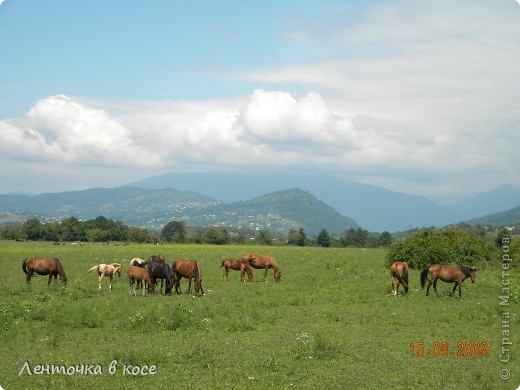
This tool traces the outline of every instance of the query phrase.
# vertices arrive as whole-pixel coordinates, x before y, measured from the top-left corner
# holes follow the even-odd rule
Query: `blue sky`
[[[505,184],[520,183],[516,158],[520,135],[520,6],[515,0],[452,1],[448,0],[300,1],[66,1],[6,0],[0,3],[0,168],[1,193],[18,192],[41,193],[114,186],[167,172],[248,171],[320,172],[443,201],[465,197]]]

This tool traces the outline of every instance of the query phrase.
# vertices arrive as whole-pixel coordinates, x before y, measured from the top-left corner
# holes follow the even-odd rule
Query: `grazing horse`
[[[398,295],[398,291],[399,285],[403,285],[405,295],[408,291],[408,266],[406,262],[396,261],[390,267],[391,274],[392,294],[396,296]],[[397,280],[397,287],[394,286],[394,276]]]
[[[58,274],[60,279],[65,286],[67,282],[67,278],[64,271],[59,259],[55,258],[44,258],[37,256],[32,256],[24,260],[22,264],[22,270],[26,275],[26,279],[27,283],[29,283],[33,274],[36,273],[40,275],[49,275],[48,285],[50,285],[53,275],[56,282]]]
[[[121,264],[115,263],[110,264],[106,264],[102,263],[89,269],[88,272],[96,270],[98,274],[98,283],[99,291],[101,291],[101,282],[106,275],[110,278],[109,291],[111,292],[112,290],[113,278],[117,272],[119,278],[121,275],[121,268],[122,268]]]
[[[274,276],[275,282],[280,282],[281,272],[275,260],[271,256],[265,255],[249,254],[245,254],[247,255],[242,256],[242,260],[248,262],[250,266],[256,269],[265,269],[264,276],[264,282],[267,282],[267,273],[269,268],[272,268],[274,272]]]
[[[152,294],[154,291],[154,284],[149,272],[144,268],[139,267],[135,266],[130,266],[127,271],[128,279],[129,277],[129,282],[133,292],[133,295],[136,296],[136,290],[135,285],[136,281],[140,281],[142,286],[143,292],[143,296],[146,296],[146,292],[145,288],[147,285],[148,294]]]
[[[153,284],[156,285],[157,279],[161,279],[160,293],[162,293],[163,281],[166,280],[165,294],[170,296],[173,285],[173,276],[169,265],[165,263],[152,262],[148,266],[148,270],[152,278]]]
[[[424,268],[420,276],[421,288],[424,288],[426,279],[430,280],[426,291],[426,296],[427,296],[432,283],[436,294],[438,296],[436,285],[438,279],[448,283],[454,282],[454,286],[450,295],[452,296],[458,286],[459,293],[459,297],[461,297],[461,287],[462,283],[466,278],[470,278],[473,284],[475,281],[476,273],[476,269],[472,267],[459,266],[457,267],[447,266],[436,264],[434,264]]]
[[[172,264],[172,271],[174,278],[175,288],[177,294],[181,294],[180,281],[183,277],[189,279],[187,295],[191,290],[191,282],[194,278],[194,283],[195,293],[198,295],[200,291],[202,295],[204,295],[204,291],[202,286],[201,271],[199,264],[196,260],[191,260],[177,259]]]
[[[130,266],[137,266],[143,268],[144,268],[147,263],[143,258],[132,258],[134,259],[130,260]]]
[[[250,266],[248,262],[244,260],[228,259],[223,260],[220,267],[224,267],[224,272],[222,278],[223,281],[225,276],[229,283],[229,278],[228,276],[230,268],[234,270],[240,271],[240,281],[243,282],[245,281],[244,273],[245,275],[247,273],[249,281],[252,281],[253,277]]]
[[[165,263],[165,259],[163,255],[161,254],[157,255],[151,255],[148,260],[149,263],[155,262],[160,263]]]

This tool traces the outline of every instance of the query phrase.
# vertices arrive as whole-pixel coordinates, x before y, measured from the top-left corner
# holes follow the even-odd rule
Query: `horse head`
[[[275,282],[279,283],[280,281],[281,276],[281,272],[282,271],[278,270],[274,272],[274,276]]]
[[[476,282],[475,281],[476,275],[476,268],[472,267],[468,268],[470,269],[470,278],[472,283]]]

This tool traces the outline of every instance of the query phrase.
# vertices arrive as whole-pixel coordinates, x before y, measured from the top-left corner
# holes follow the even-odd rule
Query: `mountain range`
[[[127,224],[153,229],[159,229],[173,219],[184,219],[191,226],[230,226],[286,232],[290,229],[304,227],[309,234],[316,234],[323,228],[334,234],[359,227],[374,232],[390,231],[394,232],[423,227],[442,226],[466,220],[473,223],[493,224],[493,220],[507,221],[507,225],[518,223],[518,210],[514,213],[507,212],[493,217],[489,216],[520,206],[520,187],[506,186],[481,194],[450,207],[441,206],[424,197],[401,193],[375,186],[354,182],[331,176],[307,174],[295,175],[280,174],[210,173],[173,173],[153,177],[112,189],[105,188],[37,195],[0,195],[0,212],[11,212],[18,211],[59,218],[72,215],[82,219],[90,219],[102,215],[108,218],[120,220]]]

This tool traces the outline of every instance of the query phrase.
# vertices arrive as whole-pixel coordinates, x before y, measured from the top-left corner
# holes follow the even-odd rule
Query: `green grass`
[[[489,266],[478,272],[475,284],[464,282],[462,299],[448,296],[452,285],[438,282],[439,299],[433,292],[427,298],[419,287],[419,270],[410,271],[411,288],[408,296],[392,297],[389,272],[384,266],[384,250],[355,249],[181,245],[163,246],[135,245],[116,247],[87,244],[83,247],[55,246],[48,243],[26,243],[0,242],[0,338],[3,352],[0,357],[0,386],[7,390],[32,388],[117,389],[157,388],[190,389],[307,389],[320,387],[327,389],[431,389],[515,389],[520,383],[520,372],[517,354],[520,338],[517,324],[518,288],[513,292],[514,307],[499,307],[500,269]],[[170,263],[175,258],[195,258],[201,263],[205,296],[194,298],[190,295],[132,297],[125,273],[128,259],[162,252]],[[238,271],[230,271],[230,283],[222,281],[221,259],[238,257],[247,252],[268,253],[276,258],[282,270],[282,283],[274,283],[271,269],[266,283],[262,283],[263,271],[253,269],[254,283],[240,283]],[[48,288],[46,277],[35,277],[28,287],[21,266],[22,260],[31,254],[60,258],[69,279],[66,289],[53,282]],[[26,370],[19,375],[26,361],[32,369],[38,365],[101,365],[102,375],[82,374],[29,375]],[[103,290],[98,292],[96,275],[86,270],[100,262],[120,262],[124,264],[123,276],[115,280],[113,293],[108,293],[108,281],[103,281]],[[501,313],[506,308],[511,314],[512,359],[507,365],[498,361],[502,332]],[[490,345],[488,357],[455,357],[458,341],[485,342]],[[412,356],[410,343],[422,342],[430,353],[435,342],[448,342],[450,356]],[[123,365],[143,368],[156,365],[156,375],[123,375]],[[504,382],[498,377],[501,368],[511,368],[512,378]],[[109,373],[109,364],[116,359],[118,363],[115,374]],[[516,269],[511,278],[511,283],[519,283]]]

